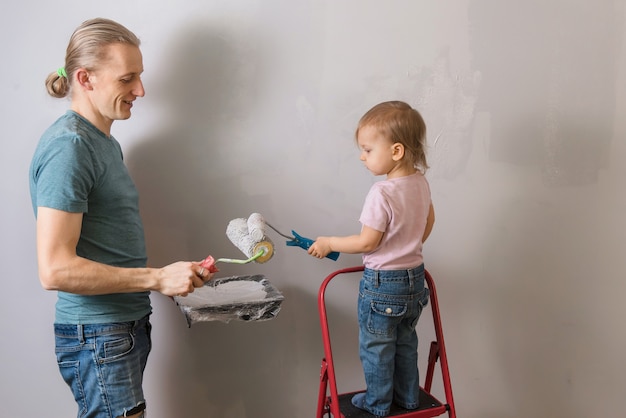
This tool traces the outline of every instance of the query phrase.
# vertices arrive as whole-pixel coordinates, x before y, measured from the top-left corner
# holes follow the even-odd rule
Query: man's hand
[[[167,296],[180,296],[184,297],[193,292],[196,288],[204,286],[205,282],[211,279],[214,273],[210,272],[207,268],[202,267],[199,263],[179,261],[161,268],[158,272],[158,284],[155,290]]]

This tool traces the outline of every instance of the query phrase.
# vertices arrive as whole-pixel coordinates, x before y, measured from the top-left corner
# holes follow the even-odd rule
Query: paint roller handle
[[[208,271],[212,273],[219,272],[219,270],[215,265],[215,259],[210,255],[204,259],[200,262],[200,266],[207,269]]]
[[[313,240],[305,237],[301,236],[292,230],[292,233],[294,237],[292,240],[286,242],[287,246],[296,246],[300,247],[305,250],[308,250],[309,248],[314,242]],[[325,257],[336,261],[339,257],[340,253],[334,251],[330,253]]]

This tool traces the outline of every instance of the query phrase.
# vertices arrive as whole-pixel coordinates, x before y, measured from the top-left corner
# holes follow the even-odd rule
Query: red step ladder
[[[420,407],[415,410],[406,410],[392,403],[390,417],[422,418],[429,417],[436,417],[448,413],[449,418],[456,418],[446,353],[435,286],[431,276],[427,270],[425,274],[426,285],[430,291],[430,298],[429,303],[432,308],[432,312],[436,340],[431,342],[425,381],[424,385],[420,390]],[[331,348],[330,337],[325,301],[325,292],[330,281],[338,275],[363,271],[365,266],[358,266],[338,270],[327,276],[320,287],[318,298],[318,307],[320,318],[325,356],[322,360],[321,365],[320,383],[317,413],[316,418],[324,418],[324,414],[328,414],[327,417],[340,418],[355,418],[359,417],[370,418],[374,416],[365,411],[354,407],[351,403],[352,396],[360,391],[342,394],[337,394],[337,385]],[[436,361],[439,360],[443,380],[443,387],[445,394],[445,402],[442,402],[430,394]]]

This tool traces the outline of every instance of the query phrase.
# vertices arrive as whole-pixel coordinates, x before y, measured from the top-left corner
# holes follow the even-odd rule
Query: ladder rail
[[[317,418],[323,418],[323,413],[330,413],[335,418],[345,418],[340,409],[334,363],[330,339],[330,331],[328,321],[325,298],[325,293],[330,281],[338,275],[342,274],[359,272],[364,270],[364,265],[345,268],[333,272],[326,277],[320,286],[318,294],[318,308],[325,356],[322,361],[320,376],[320,386],[318,400]],[[454,405],[450,376],[444,340],[437,293],[433,278],[426,269],[425,280],[430,292],[430,301],[433,317],[436,341],[432,342],[429,355],[428,367],[424,389],[430,393],[434,371],[434,363],[439,359],[443,382],[444,393],[446,402],[445,407],[450,418],[456,418],[456,411]]]
[[[332,353],[330,339],[330,333],[325,301],[325,295],[326,289],[330,281],[336,276],[340,274],[358,272],[364,270],[364,266],[357,266],[338,270],[328,275],[323,282],[320,287],[318,295],[318,309],[320,317],[320,324],[322,329],[322,333],[325,357],[326,369],[325,371],[327,380],[325,384],[330,393],[330,411],[335,418],[345,418],[339,409],[339,399],[336,380],[334,363]],[[320,414],[321,405],[318,405],[318,418],[322,417]],[[321,396],[321,387],[320,389],[320,398]]]
[[[430,301],[434,324],[437,348],[442,375],[445,398],[449,409],[449,418],[456,418],[456,413],[454,405],[448,362],[444,339],[442,324],[436,287],[433,279],[430,273],[426,269],[425,274],[425,279],[430,292]],[[430,392],[430,386],[426,391]]]

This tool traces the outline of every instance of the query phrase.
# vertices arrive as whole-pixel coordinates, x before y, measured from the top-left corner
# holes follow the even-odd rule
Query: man
[[[146,405],[142,387],[143,374],[150,349],[150,290],[169,296],[185,296],[211,278],[212,274],[197,263],[180,261],[161,268],[147,268],[143,226],[138,211],[138,194],[124,164],[120,145],[111,134],[112,121],[129,119],[135,100],[145,94],[141,78],[143,67],[139,38],[115,21],[99,18],[86,21],[75,30],[68,45],[65,66],[48,76],[46,83],[49,94],[58,98],[70,96],[71,108],[47,129],[41,138],[32,160],[30,172],[31,198],[37,221],[37,251],[40,281],[44,289],[58,291],[54,326],[57,358],[62,376],[72,390],[79,409],[78,417],[144,417]]]

